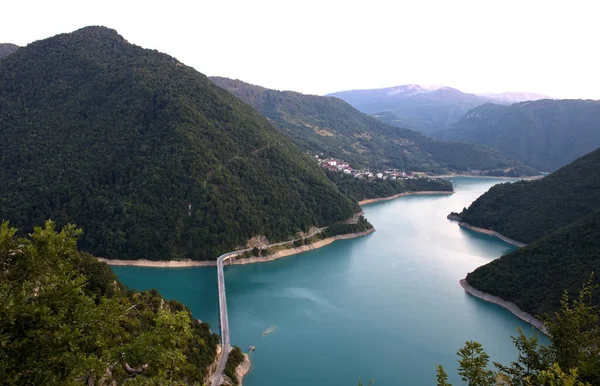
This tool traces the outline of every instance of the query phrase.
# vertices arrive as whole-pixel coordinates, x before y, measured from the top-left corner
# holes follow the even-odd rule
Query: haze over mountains
[[[19,46],[9,43],[0,43],[0,59],[11,54],[15,52],[19,49]]]
[[[448,129],[436,134],[440,138],[448,140],[482,144],[499,150],[505,154],[541,171],[553,171],[600,146],[600,101],[586,100],[538,100],[540,101],[523,102],[506,106],[494,104],[484,104],[473,109]]]
[[[547,98],[541,95],[525,93],[475,94],[466,93],[454,88],[443,86],[424,86],[416,84],[409,84],[400,86],[376,89],[343,91],[327,94],[342,99],[361,111],[368,114],[376,114],[378,118],[382,112],[385,122],[401,127],[417,130],[427,134],[435,133],[449,128],[469,110],[485,103],[511,103],[526,100]]]
[[[502,176],[507,170],[514,175],[534,173],[530,169],[496,151],[476,145],[435,140],[415,131],[391,126],[360,112],[345,102],[337,98],[301,94],[296,92],[271,90],[236,80],[219,77],[211,77],[212,82],[233,93],[238,97],[255,108],[283,131],[299,148],[312,154],[322,153],[351,162],[356,166],[390,167],[413,171],[426,171],[440,173],[466,171],[471,169],[484,170],[501,169],[496,171]]]

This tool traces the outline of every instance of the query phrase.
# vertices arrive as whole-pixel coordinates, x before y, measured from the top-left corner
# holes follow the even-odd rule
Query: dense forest
[[[460,141],[484,145],[493,148],[538,170],[551,172],[600,146],[600,101],[586,100],[545,100],[524,102],[507,106],[492,104],[485,104],[470,111],[449,129],[435,135],[443,140]]]
[[[474,226],[491,229],[511,238],[528,244],[535,240],[572,223],[600,208],[600,180],[597,175],[600,168],[600,148],[539,180],[500,184],[493,187],[462,212],[462,220]]]
[[[121,385],[125,383],[133,385],[204,385],[208,375],[208,369],[215,359],[219,336],[210,332],[209,326],[192,318],[191,312],[181,303],[164,300],[157,291],[135,292],[124,287],[109,267],[92,256],[77,250],[76,243],[81,231],[70,225],[57,230],[54,223],[47,221],[44,227],[36,227],[28,238],[17,238],[15,229],[3,221],[0,231],[0,385]]]
[[[585,280],[594,272],[600,275],[600,211],[596,211],[571,225],[560,229],[528,245],[478,268],[467,275],[467,280],[473,287],[517,304],[520,308],[533,315],[542,315],[559,310],[562,291],[566,290],[571,294],[577,293]],[[600,306],[600,294],[596,294],[592,304]]]
[[[357,201],[375,198],[389,197],[399,193],[419,191],[435,191],[446,192],[453,191],[453,186],[450,181],[442,179],[436,179],[420,178],[401,180],[393,180],[389,179],[385,180],[373,179],[357,179],[350,175],[345,175],[342,173],[338,173],[327,171],[327,175],[336,185],[341,192],[347,196]]]
[[[339,192],[314,161],[300,151],[277,129],[251,107],[212,83],[208,78],[170,56],[130,44],[113,30],[102,27],[89,27],[35,42],[2,59],[0,65],[0,217],[11,221],[25,235],[51,217],[59,227],[72,222],[85,230],[79,242],[82,250],[102,257],[128,259],[214,259],[222,253],[244,245],[252,236],[265,235],[272,241],[286,239],[313,226],[321,227],[344,220],[359,210],[357,204]]]
[[[347,103],[338,98],[309,95],[288,91],[278,91],[248,84],[241,81],[218,77],[211,77],[212,82],[231,92],[252,106],[282,130],[301,150],[314,154],[343,159],[351,163],[354,168],[369,167],[376,169],[393,168],[409,171],[424,171],[437,173],[456,172],[472,170],[509,169],[517,168],[520,175],[532,175],[534,171],[494,150],[478,145],[441,141],[430,138],[418,132],[388,125],[355,109]]]

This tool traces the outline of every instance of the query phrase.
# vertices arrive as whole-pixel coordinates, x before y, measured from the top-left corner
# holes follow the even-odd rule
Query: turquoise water
[[[515,359],[516,352],[510,339],[518,325],[530,332],[530,327],[500,307],[467,296],[458,283],[468,272],[515,248],[492,237],[459,228],[457,224],[445,218],[450,211],[459,211],[500,180],[465,178],[455,178],[455,195],[411,196],[364,206],[365,215],[378,231],[363,238],[339,241],[321,249],[263,264],[226,267],[225,274],[232,343],[247,351],[250,344],[257,347],[251,355],[253,368],[244,379],[244,386],[296,386],[317,385],[354,386],[359,377],[365,380],[375,379],[375,386],[400,385],[435,385],[436,364],[442,364],[455,384],[461,384],[455,373],[457,365],[456,351],[468,340],[480,341],[493,361],[508,362]],[[132,267],[114,267],[124,283],[137,289],[156,288],[168,298],[180,300],[192,309],[194,316],[210,323],[214,331],[218,331],[218,305],[215,268],[164,269]],[[262,333],[272,325],[277,327],[264,337]]]

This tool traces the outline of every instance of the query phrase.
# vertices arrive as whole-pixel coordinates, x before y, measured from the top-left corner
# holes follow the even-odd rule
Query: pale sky
[[[499,1],[425,0],[398,1],[258,0],[236,1],[225,0],[101,1],[36,1],[5,1],[0,8],[0,41],[21,45],[90,25],[102,25],[115,29],[131,43],[165,52],[205,74],[229,77],[271,88],[319,94],[352,89],[380,88],[412,83],[445,85],[471,92],[527,91],[563,98],[600,99],[600,1],[566,1],[503,0]]]

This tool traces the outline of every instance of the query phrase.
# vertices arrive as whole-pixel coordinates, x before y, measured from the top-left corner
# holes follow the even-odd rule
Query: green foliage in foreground
[[[237,366],[241,364],[244,360],[243,354],[241,350],[238,346],[233,346],[233,347],[229,354],[227,362],[225,367],[224,374],[230,378],[235,385],[239,384],[239,380],[237,377],[236,370]]]
[[[600,211],[596,211],[571,225],[560,229],[541,239],[478,268],[467,275],[468,283],[478,289],[517,304],[520,308],[533,315],[541,315],[559,310],[561,293],[565,289],[572,293],[577,292],[581,282],[593,272],[600,270]],[[592,301],[594,305],[600,305],[600,294],[596,294]]]
[[[356,223],[339,223],[333,224],[326,229],[320,234],[322,238],[332,237],[338,235],[356,233],[362,232],[373,228],[372,224],[371,224],[361,215]]]
[[[284,240],[298,232],[344,220],[359,210],[357,204],[340,194],[314,161],[300,151],[276,128],[252,108],[224,90],[216,86],[202,74],[167,55],[130,44],[115,31],[102,27],[88,27],[31,44],[0,60],[0,218],[8,220],[26,234],[50,217],[60,226],[74,222],[86,230],[79,243],[81,250],[106,258],[163,260],[182,259],[209,260],[245,244],[252,237],[263,234],[271,240]],[[193,206],[188,217],[188,202]]]
[[[474,226],[491,229],[513,239],[526,243],[530,243],[578,220],[596,210],[600,210],[600,180],[597,175],[600,168],[600,148],[539,180],[500,184],[493,187],[462,212],[462,220]]]
[[[0,385],[107,385],[114,381],[117,385],[202,385],[207,375],[207,368],[215,359],[218,336],[211,333],[208,325],[193,319],[189,310],[176,301],[165,301],[156,291],[134,292],[125,289],[111,270],[92,256],[77,251],[76,242],[82,232],[69,224],[57,233],[54,223],[48,221],[43,228],[37,226],[29,238],[16,238],[16,230],[4,222],[0,228]]]
[[[359,201],[367,199],[380,198],[392,196],[400,193],[418,191],[433,191],[448,192],[453,191],[453,186],[451,182],[447,180],[422,178],[402,180],[357,179],[350,175],[345,175],[342,173],[336,173],[331,171],[327,171],[327,175],[336,185],[341,192],[352,199]]]
[[[253,107],[270,120],[302,150],[317,154],[343,159],[351,163],[353,167],[368,167],[380,169],[389,167],[413,171],[424,171],[438,173],[466,171],[470,169],[488,170],[518,167],[527,175],[533,174],[533,170],[495,150],[480,145],[436,140],[415,131],[388,125],[355,109],[349,104],[337,98],[302,94],[297,92],[272,90],[240,81],[219,77],[211,77],[212,82],[229,91]]]
[[[571,302],[566,292],[562,296],[560,310],[552,317],[546,317],[544,322],[548,330],[551,343],[548,347],[540,346],[537,337],[527,338],[519,328],[519,334],[513,341],[519,353],[517,361],[507,366],[497,363],[493,363],[499,371],[488,370],[489,358],[479,342],[467,341],[464,347],[458,351],[459,361],[458,373],[467,386],[588,386],[600,384],[600,328],[599,323],[600,309],[591,303],[593,292],[598,286],[591,285],[591,279],[582,289],[576,299]],[[451,386],[447,381],[447,375],[442,367],[437,367],[437,386]]]

